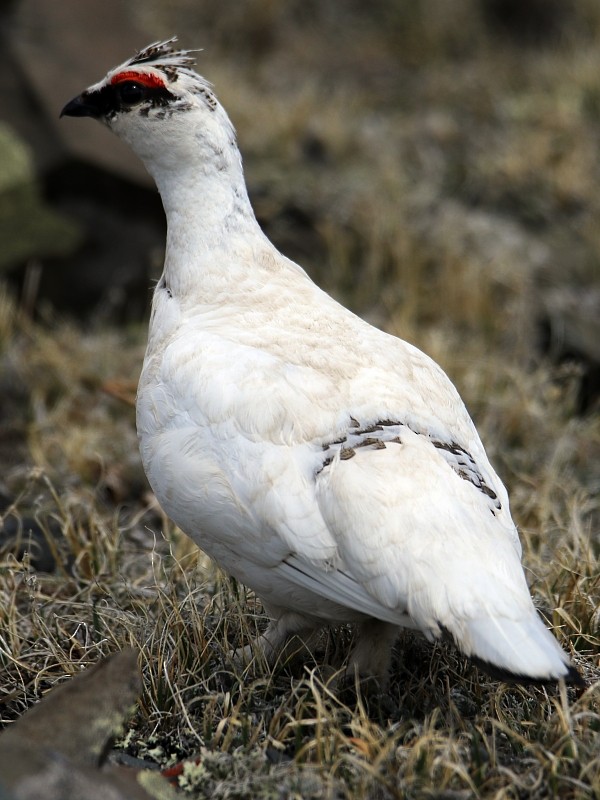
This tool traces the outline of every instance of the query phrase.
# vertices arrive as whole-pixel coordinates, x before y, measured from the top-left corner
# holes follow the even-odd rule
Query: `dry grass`
[[[5,294],[0,297],[2,491],[16,516],[37,521],[57,565],[49,574],[35,569],[31,555],[2,550],[0,565],[0,721],[6,725],[57,683],[126,643],[139,647],[145,690],[121,748],[164,766],[188,758],[180,784],[189,797],[489,798],[600,798],[599,627],[600,419],[593,410],[578,415],[579,366],[551,363],[538,351],[536,322],[543,287],[593,283],[600,263],[600,166],[597,143],[600,97],[599,17],[593,4],[580,2],[566,42],[548,50],[524,50],[493,41],[470,1],[456,4],[452,15],[435,16],[445,4],[419,1],[408,16],[380,2],[381,26],[365,22],[357,5],[341,25],[333,3],[319,5],[317,27],[301,13],[300,5],[253,1],[245,11],[231,2],[212,24],[215,46],[202,65],[235,119],[260,220],[286,251],[312,270],[320,282],[370,319],[416,343],[441,362],[460,388],[494,462],[509,487],[533,596],[560,640],[592,684],[586,694],[505,686],[487,678],[445,646],[432,647],[409,633],[396,646],[391,690],[385,697],[340,687],[335,678],[352,634],[324,635],[314,655],[267,672],[260,664],[240,673],[228,654],[265,625],[255,598],[217,572],[155,508],[139,464],[130,396],[143,356],[145,328],[91,330],[51,316],[34,323]],[[186,45],[207,44],[211,5],[180,1],[140,8],[153,37],[186,27]],[[226,33],[234,30],[238,47],[232,56]]]

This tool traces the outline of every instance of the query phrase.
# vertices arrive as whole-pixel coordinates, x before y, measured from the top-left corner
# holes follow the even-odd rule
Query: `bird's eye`
[[[141,83],[133,81],[125,81],[118,84],[118,90],[121,101],[126,104],[131,105],[137,104],[145,99],[147,95],[147,87],[143,86]]]

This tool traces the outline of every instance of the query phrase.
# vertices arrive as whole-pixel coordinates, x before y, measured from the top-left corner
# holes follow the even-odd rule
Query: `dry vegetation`
[[[491,34],[475,2],[374,3],[367,19],[358,4],[246,3],[157,2],[137,11],[153,38],[185,30],[184,45],[207,47],[199,60],[237,125],[257,212],[272,238],[313,272],[319,282],[374,322],[418,344],[442,364],[461,389],[494,462],[508,486],[524,547],[524,559],[535,601],[592,686],[580,698],[563,690],[510,687],[487,678],[445,646],[432,647],[410,633],[399,638],[391,688],[386,697],[338,687],[334,671],[341,665],[351,632],[324,636],[315,654],[268,672],[260,664],[240,673],[228,653],[265,624],[254,597],[219,574],[155,508],[139,466],[131,400],[144,351],[144,325],[102,330],[59,319],[47,308],[34,323],[6,293],[0,297],[0,440],[5,518],[24,519],[22,549],[4,548],[0,561],[0,722],[8,724],[58,682],[127,643],[139,647],[145,692],[119,748],[163,767],[190,758],[178,782],[187,796],[221,798],[551,797],[600,799],[599,619],[600,423],[596,405],[579,414],[581,364],[556,362],[540,352],[538,327],[546,289],[597,286],[600,269],[600,17],[593,2],[571,2],[561,36],[536,47]],[[54,570],[39,570],[39,547],[49,550]],[[27,534],[37,524],[41,533],[36,544]]]

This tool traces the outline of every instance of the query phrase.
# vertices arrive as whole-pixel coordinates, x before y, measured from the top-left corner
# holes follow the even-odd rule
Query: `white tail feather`
[[[490,666],[515,677],[541,681],[554,680],[568,676],[571,670],[569,658],[552,635],[546,628],[534,610],[531,615],[525,619],[515,620],[503,617],[493,617],[481,618],[469,621],[459,635],[451,631],[459,648],[467,655],[475,657]]]

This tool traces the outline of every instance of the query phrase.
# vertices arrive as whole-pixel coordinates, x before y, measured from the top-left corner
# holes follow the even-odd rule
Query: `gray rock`
[[[174,793],[167,782],[158,774],[103,766],[108,748],[112,739],[131,712],[141,687],[137,663],[137,652],[130,648],[110,656],[56,688],[0,735],[0,800],[132,800],[172,800]]]
[[[64,104],[101,75],[147,43],[149,35],[136,27],[132,6],[122,0],[90,0],[83,4],[71,0],[22,0],[0,10],[3,36],[0,48],[0,89],[3,95],[3,117],[30,148],[36,189],[31,189],[31,182],[0,204],[0,230],[3,242],[2,259],[19,294],[26,294],[30,311],[47,301],[57,308],[89,320],[92,311],[101,319],[138,320],[148,307],[152,279],[159,272],[164,238],[164,217],[159,196],[140,162],[107,130],[83,120],[77,125],[64,125],[58,118]],[[40,186],[52,209],[33,201],[40,196]],[[68,235],[78,230],[79,236]]]

